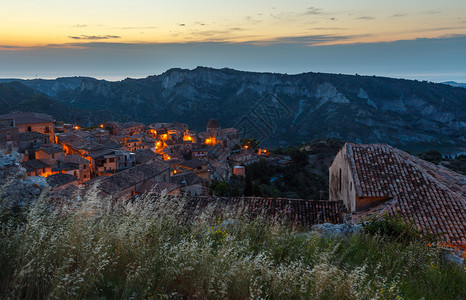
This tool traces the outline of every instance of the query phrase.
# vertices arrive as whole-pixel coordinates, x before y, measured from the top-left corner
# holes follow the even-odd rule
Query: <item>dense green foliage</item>
[[[316,299],[436,299],[463,299],[466,295],[465,274],[464,269],[441,260],[439,249],[414,241],[393,240],[384,236],[361,233],[342,238],[323,237],[316,234],[299,232],[288,226],[266,223],[260,220],[247,222],[238,216],[226,221],[206,218],[191,224],[180,224],[175,200],[167,201],[163,197],[154,202],[147,202],[148,197],[138,202],[108,209],[86,202],[81,206],[57,211],[42,200],[28,211],[12,213],[4,208],[0,212],[0,299],[78,299],[82,298],[139,299],[179,298],[236,299],[262,298],[275,299],[299,298]]]

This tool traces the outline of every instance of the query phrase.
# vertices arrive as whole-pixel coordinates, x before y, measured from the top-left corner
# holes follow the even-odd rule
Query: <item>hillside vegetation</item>
[[[414,235],[399,235],[373,229],[381,226],[372,226],[370,230],[343,237],[324,236],[310,232],[303,232],[284,223],[280,224],[266,223],[260,219],[248,221],[238,216],[231,216],[227,219],[213,219],[209,213],[192,224],[180,224],[176,216],[180,213],[175,202],[167,202],[165,198],[148,195],[139,201],[111,208],[94,203],[92,194],[79,205],[54,207],[49,205],[47,199],[41,199],[28,210],[14,210],[2,208],[0,212],[0,299],[79,299],[83,298],[118,299],[245,299],[256,298],[279,299],[296,298],[319,299],[421,299],[463,299],[466,295],[464,268],[442,261],[439,248],[428,246]]]

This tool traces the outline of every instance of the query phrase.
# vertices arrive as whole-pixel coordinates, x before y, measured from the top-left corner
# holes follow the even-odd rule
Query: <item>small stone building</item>
[[[449,244],[466,245],[466,176],[459,174],[448,169],[425,161],[386,144],[378,144],[368,145],[347,143],[336,156],[329,170],[329,190],[330,200],[343,200],[348,211],[354,213],[353,217],[363,217],[368,213],[399,215],[413,223],[419,230],[438,235]]]
[[[103,176],[87,182],[85,186],[90,187],[95,186],[100,192],[101,196],[109,196],[115,200],[122,201],[131,197],[137,194],[138,190],[149,181],[154,183],[163,182],[169,182],[170,170],[170,166],[162,161],[156,161],[139,165],[120,172],[111,176]]]

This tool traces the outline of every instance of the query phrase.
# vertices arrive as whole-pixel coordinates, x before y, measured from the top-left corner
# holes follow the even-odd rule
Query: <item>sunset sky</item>
[[[466,82],[466,0],[394,0],[390,1],[364,0],[309,1],[299,0],[276,1],[272,0],[202,1],[184,0],[163,1],[153,0],[114,1],[98,0],[65,1],[61,0],[15,0],[2,3],[0,11],[0,77],[43,78],[82,75],[113,80],[159,74],[172,67],[193,68],[197,66],[228,67],[242,70],[296,73],[311,71],[389,76],[437,81],[453,80]]]

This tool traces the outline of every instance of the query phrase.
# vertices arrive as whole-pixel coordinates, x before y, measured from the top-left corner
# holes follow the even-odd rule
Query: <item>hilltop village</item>
[[[291,162],[285,156],[269,156],[269,151],[253,146],[250,140],[241,140],[236,128],[223,128],[216,119],[209,120],[204,132],[190,131],[187,125],[175,122],[154,124],[106,122],[91,128],[81,128],[77,125],[57,122],[49,115],[40,113],[12,113],[0,116],[0,144],[5,162],[0,165],[1,179],[12,175],[7,170],[17,164],[16,158],[7,158],[8,153],[20,153],[19,159],[32,186],[31,193],[37,195],[35,178],[45,180],[58,200],[76,192],[95,190],[99,199],[111,199],[117,202],[124,201],[148,192],[167,193],[169,197],[183,195],[185,200],[181,202],[181,211],[190,212],[190,216],[202,214],[207,206],[211,206],[217,211],[229,210],[244,214],[256,215],[265,214],[274,217],[282,215],[288,220],[304,227],[327,222],[334,223],[357,223],[375,215],[399,215],[408,220],[420,231],[438,236],[448,244],[464,247],[466,243],[466,180],[465,176],[448,169],[443,166],[428,162],[386,144],[374,144],[368,145],[347,143],[340,147],[329,168],[329,200],[315,200],[306,195],[303,199],[272,197],[243,197],[212,197],[208,195],[208,188],[212,181],[228,181],[232,176],[245,177],[246,173],[245,167],[252,164],[262,172],[270,165],[287,166]],[[291,163],[302,165],[309,158],[306,151],[298,151],[300,155],[292,156]],[[12,195],[18,192],[26,183],[20,179],[9,188]],[[302,173],[290,174],[293,180],[302,185]],[[8,191],[2,191],[2,197],[9,198]],[[276,181],[278,177],[270,177],[269,183]],[[24,192],[17,197],[24,198]]]
[[[0,146],[7,151],[16,151],[22,154],[22,166],[26,169],[28,176],[45,176],[49,185],[55,189],[73,185],[77,187],[87,187],[98,181],[102,193],[108,196],[128,198],[155,188],[166,190],[171,196],[183,193],[194,196],[207,194],[206,188],[211,180],[227,180],[234,174],[241,176],[246,175],[244,166],[258,161],[260,157],[268,155],[265,149],[248,149],[248,145],[241,145],[237,128],[222,128],[218,120],[212,119],[208,121],[205,132],[191,131],[186,124],[176,122],[170,123],[156,123],[148,125],[136,122],[106,122],[90,128],[82,128],[75,124],[68,124],[54,120],[52,116],[43,113],[17,112],[0,116]]]

